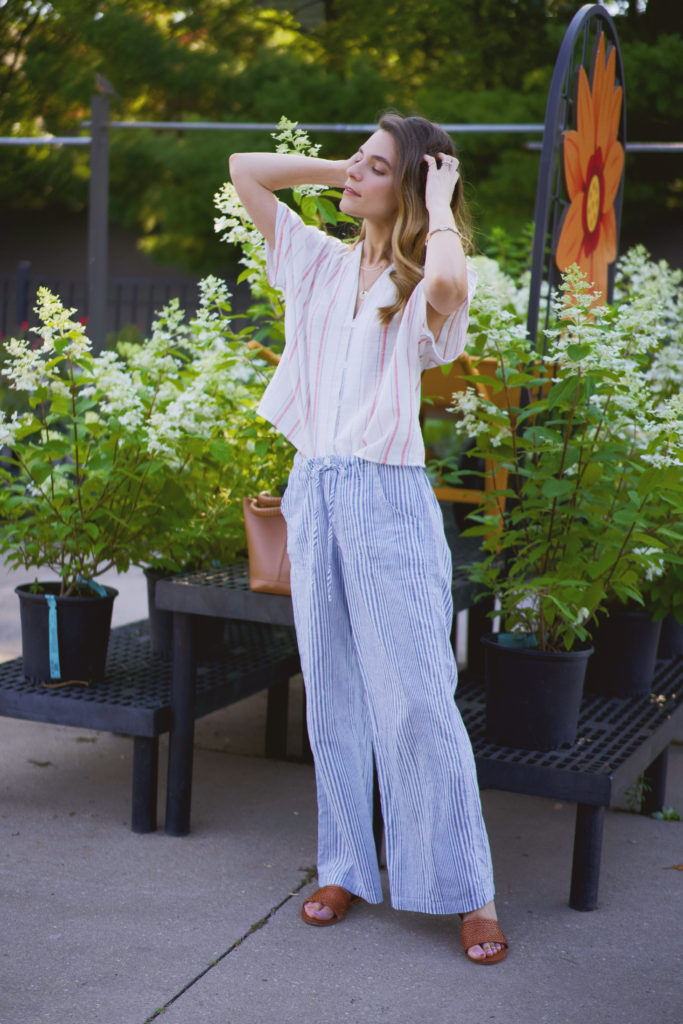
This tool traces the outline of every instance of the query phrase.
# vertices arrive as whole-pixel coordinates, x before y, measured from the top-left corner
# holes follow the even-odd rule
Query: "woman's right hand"
[[[335,162],[338,168],[340,177],[339,183],[339,187],[343,188],[347,181],[350,167],[361,159],[360,153],[357,150],[352,156]]]

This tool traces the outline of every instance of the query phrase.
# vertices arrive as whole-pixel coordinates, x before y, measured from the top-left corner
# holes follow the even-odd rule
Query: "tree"
[[[562,36],[581,0],[327,0],[323,3],[268,6],[268,0],[198,0],[185,8],[150,0],[0,0],[0,134],[74,134],[87,117],[96,72],[114,84],[113,118],[136,120],[246,120],[276,122],[282,114],[299,121],[371,122],[387,106],[447,122],[542,121],[553,66]],[[230,150],[271,145],[267,135],[111,131],[111,214],[140,232],[145,248],[159,259],[205,271],[222,266],[227,253],[213,237],[211,196],[226,175]],[[672,31],[682,18],[661,0],[649,0],[644,9],[626,0],[616,23],[623,41],[630,137],[674,139],[679,135],[681,36]],[[499,223],[516,232],[532,216],[538,157],[524,150],[521,136],[462,134],[457,142],[483,234]],[[88,156],[86,149],[19,150],[0,147],[0,189],[6,206],[81,209],[87,204]],[[624,217],[668,218],[679,209],[672,163],[647,157],[630,166]],[[342,136],[320,137],[326,155],[343,156],[358,140]]]

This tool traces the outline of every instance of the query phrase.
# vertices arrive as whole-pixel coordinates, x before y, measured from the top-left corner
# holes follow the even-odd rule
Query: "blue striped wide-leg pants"
[[[308,729],[315,762],[319,815],[318,873],[320,885],[337,884],[375,904],[383,899],[372,829],[373,750],[380,788],[392,906],[430,913],[457,913],[479,908],[493,898],[492,870],[471,745],[453,698],[458,674],[450,641],[452,612],[450,552],[445,540],[441,513],[423,468],[374,464],[355,457],[306,458],[297,454],[282,506],[287,523],[294,614],[307,698]]]

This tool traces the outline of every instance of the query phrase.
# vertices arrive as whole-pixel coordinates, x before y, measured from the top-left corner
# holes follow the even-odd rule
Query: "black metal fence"
[[[178,297],[182,310],[191,315],[197,310],[198,290],[196,282],[185,280],[120,277],[113,277],[109,279],[106,325],[107,333],[117,333],[126,327],[135,326],[143,337],[148,336],[155,314],[174,297]],[[34,310],[38,288],[43,285],[59,297],[65,306],[76,309],[76,318],[88,321],[88,285],[85,277],[79,279],[52,277],[31,274],[27,264],[20,264],[15,274],[0,274],[0,334],[5,338],[21,334],[38,323]]]

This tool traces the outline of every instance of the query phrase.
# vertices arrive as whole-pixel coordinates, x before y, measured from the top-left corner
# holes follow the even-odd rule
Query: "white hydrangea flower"
[[[8,419],[5,413],[0,412],[0,445],[4,445],[11,448],[15,445],[17,433],[20,429],[30,424],[34,418],[32,412],[25,412],[21,413],[14,411]]]
[[[44,370],[43,359],[39,350],[31,348],[27,339],[11,338],[6,344],[6,349],[10,358],[3,368],[3,373],[6,378],[13,383],[16,389],[31,392],[35,391],[44,382]]]
[[[512,279],[502,271],[497,261],[483,255],[472,256],[468,261],[477,273],[477,286],[472,304],[472,308],[474,312],[481,308],[491,308],[498,309],[509,304],[516,305],[519,290]]]
[[[492,446],[497,447],[511,434],[509,422],[505,417],[500,415],[493,403],[484,398],[472,387],[464,391],[454,393],[452,397],[453,405],[447,410],[459,416],[452,426],[457,437],[471,437],[482,433],[486,433]]]
[[[633,553],[645,562],[645,579],[649,582],[661,577],[664,573],[666,568],[664,556],[661,549],[653,547],[635,547]]]
[[[298,122],[294,122],[282,116],[279,121],[277,131],[270,133],[276,142],[276,152],[283,154],[296,154],[314,157],[318,156],[320,149],[320,144],[312,144],[306,131],[298,127]],[[296,187],[296,191],[300,196],[309,195],[318,195],[326,191],[326,186],[309,184]]]

